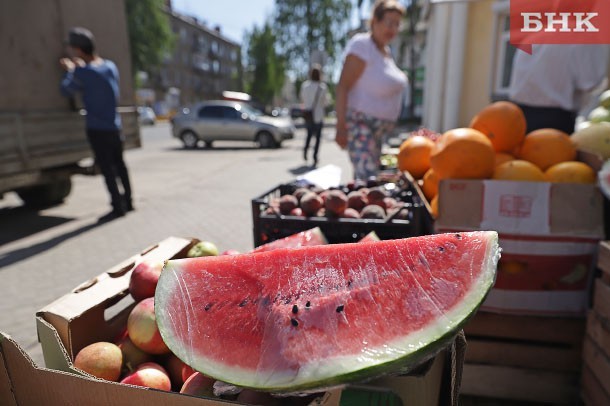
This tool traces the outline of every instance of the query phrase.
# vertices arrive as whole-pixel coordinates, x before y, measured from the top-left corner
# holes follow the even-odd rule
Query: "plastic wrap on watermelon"
[[[173,260],[167,262],[156,289],[155,304],[157,322],[164,340],[173,353],[196,370],[219,380],[242,387],[277,393],[307,392],[395,373],[405,373],[432,357],[450,343],[470,316],[474,314],[493,285],[500,253],[497,232],[464,232],[355,244],[324,245],[240,255]]]
[[[311,229],[294,234],[284,238],[267,243],[253,249],[251,252],[264,252],[282,248],[297,248],[309,246],[329,244],[321,229],[316,227]]]

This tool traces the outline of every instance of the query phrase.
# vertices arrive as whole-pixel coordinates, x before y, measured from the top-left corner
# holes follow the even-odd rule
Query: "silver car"
[[[294,137],[295,127],[290,117],[276,117],[266,116],[258,110],[245,103],[240,102],[219,100],[202,102],[191,107],[185,108],[171,119],[173,136],[180,139],[186,148],[196,148],[202,141],[207,148],[212,146],[213,141],[224,141],[228,140],[243,141],[254,141],[262,148],[275,148],[281,146],[282,141]]]

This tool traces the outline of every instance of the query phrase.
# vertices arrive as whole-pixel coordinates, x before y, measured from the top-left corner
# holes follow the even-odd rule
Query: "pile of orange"
[[[398,157],[398,169],[409,171],[420,183],[423,192],[428,201],[433,202],[437,212],[439,181],[443,179],[486,179],[545,182],[588,183],[596,183],[596,173],[592,168],[581,162],[576,161],[576,146],[568,134],[554,129],[542,129],[526,134],[526,122],[522,111],[518,106],[510,102],[503,101],[490,104],[478,113],[472,120],[468,128],[459,128],[450,130],[441,135],[435,142],[428,138],[419,136],[411,137],[400,146]]]

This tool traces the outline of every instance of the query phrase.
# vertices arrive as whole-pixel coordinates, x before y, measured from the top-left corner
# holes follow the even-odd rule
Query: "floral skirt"
[[[379,119],[354,110],[348,110],[346,118],[346,122],[348,137],[348,151],[350,159],[354,168],[354,179],[365,180],[372,176],[376,176],[379,170],[382,144],[384,137],[388,135],[393,129],[396,124],[392,121]]]

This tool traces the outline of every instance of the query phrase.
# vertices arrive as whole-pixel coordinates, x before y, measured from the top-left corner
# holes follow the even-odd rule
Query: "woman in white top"
[[[327,101],[327,87],[325,83],[321,81],[321,68],[319,64],[314,64],[310,72],[310,79],[303,83],[301,89],[301,100],[305,109],[312,111],[312,121],[306,123],[307,127],[307,136],[303,154],[304,160],[308,161],[308,151],[312,137],[315,137],[314,152],[313,158],[315,167],[318,163],[318,156],[320,143],[321,133],[323,125],[324,111]]]
[[[357,34],[348,42],[345,53],[346,56],[337,89],[336,111],[337,115],[336,141],[341,148],[347,148],[354,168],[354,178],[364,180],[377,174],[380,164],[381,147],[383,139],[393,128],[400,113],[402,94],[407,84],[407,77],[396,65],[390,53],[389,44],[398,34],[405,9],[397,0],[378,0],[374,3],[369,32]]]

